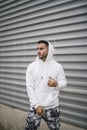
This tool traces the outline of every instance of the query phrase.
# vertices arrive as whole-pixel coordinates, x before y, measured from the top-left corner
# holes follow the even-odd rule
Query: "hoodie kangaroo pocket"
[[[37,94],[40,104],[43,106],[50,106],[52,103],[52,93],[39,93]]]

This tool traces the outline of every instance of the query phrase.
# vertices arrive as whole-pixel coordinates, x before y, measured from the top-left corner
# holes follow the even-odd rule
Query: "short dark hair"
[[[48,48],[49,44],[48,42],[44,40],[40,40],[39,42],[38,40],[38,44],[44,43],[42,44],[45,44]]]

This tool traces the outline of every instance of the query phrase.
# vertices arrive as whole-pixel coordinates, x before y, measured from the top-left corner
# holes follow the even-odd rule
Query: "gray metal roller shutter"
[[[27,65],[35,59],[36,55],[36,42],[41,39],[45,39],[52,42],[56,52],[55,56],[56,60],[60,62],[63,65],[68,83],[67,87],[63,90],[60,93],[61,120],[65,122],[80,126],[80,127],[87,128],[87,1],[85,0],[42,0],[44,1],[38,0],[1,0],[0,3],[0,102],[7,105],[24,110],[28,110],[27,109],[29,103],[26,90],[25,81],[25,73]]]

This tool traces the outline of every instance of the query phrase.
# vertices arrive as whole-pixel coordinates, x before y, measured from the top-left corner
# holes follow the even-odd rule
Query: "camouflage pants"
[[[28,116],[26,120],[26,123],[25,130],[38,130],[40,125],[41,119],[45,119],[43,120],[47,123],[49,130],[59,130],[60,122],[59,115],[60,117],[59,107],[57,107],[45,110],[44,113],[44,115],[42,116],[37,114],[34,108],[30,107],[29,110]]]

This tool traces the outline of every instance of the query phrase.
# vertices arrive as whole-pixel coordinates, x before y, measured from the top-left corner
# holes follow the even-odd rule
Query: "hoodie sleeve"
[[[59,89],[63,88],[67,85],[67,81],[66,80],[64,71],[62,66],[60,64],[60,67],[58,69],[58,75],[57,79],[58,83],[58,87]]]
[[[34,80],[32,74],[30,70],[30,67],[28,67],[26,71],[26,84],[28,96],[31,104],[36,108],[40,105],[36,96],[34,86]]]

